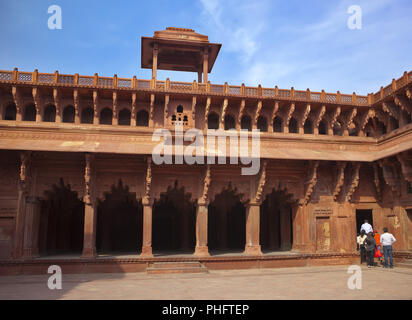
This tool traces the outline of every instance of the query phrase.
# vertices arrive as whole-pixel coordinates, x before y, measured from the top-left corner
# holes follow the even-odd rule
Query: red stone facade
[[[344,260],[356,251],[356,237],[360,221],[367,217],[378,231],[388,227],[398,240],[393,247],[397,253],[412,251],[412,71],[375,93],[366,96],[272,88],[219,85],[203,82],[186,83],[132,78],[69,75],[15,71],[0,71],[0,260],[32,261],[40,256],[70,253],[89,260],[101,254],[124,252],[138,254],[142,260],[173,253],[190,252],[197,258],[208,259],[221,253],[230,253],[256,257],[280,251],[303,254],[329,254]],[[184,131],[195,127],[205,132],[209,129],[260,129],[260,171],[254,176],[241,175],[241,166],[228,164],[189,164],[156,165],[150,156],[158,142],[152,140],[154,129],[173,127],[181,119]],[[289,265],[288,258],[271,263],[266,260],[265,265]],[[239,259],[238,263],[248,265],[248,260]]]

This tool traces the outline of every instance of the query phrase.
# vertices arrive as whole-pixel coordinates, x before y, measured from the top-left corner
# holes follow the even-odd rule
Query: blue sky
[[[353,1],[297,0],[280,1],[268,0],[177,0],[173,1],[159,0],[143,1],[47,0],[0,0],[0,33],[1,37],[0,70],[17,68],[26,71],[53,72],[58,69],[60,73],[109,76],[130,77],[135,75],[139,78],[150,79],[151,71],[140,67],[140,36],[152,36],[155,30],[162,30],[169,26],[191,28],[200,33],[208,35],[211,42],[222,43],[222,48],[209,79],[213,83],[245,84],[252,86],[260,84],[265,87],[294,88],[300,90],[320,91],[350,93],[366,94],[377,91],[381,85],[387,86],[393,78],[399,78],[403,72],[412,70],[412,0],[357,0]],[[48,30],[47,23],[49,16],[46,9],[54,3],[62,8],[62,30]],[[362,10],[362,30],[352,30],[347,27],[348,9],[352,5],[359,5]],[[197,75],[193,73],[159,71],[158,78],[179,81],[197,81]]]

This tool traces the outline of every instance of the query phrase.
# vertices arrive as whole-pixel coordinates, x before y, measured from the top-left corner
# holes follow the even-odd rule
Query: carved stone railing
[[[391,84],[385,87],[381,87],[379,91],[374,94],[370,94],[370,100],[368,101],[370,105],[376,104],[377,102],[381,101],[390,95],[394,94],[395,92],[396,91],[404,87],[409,84],[412,80],[412,70],[408,73],[405,71],[403,75],[398,79],[397,80],[393,79]]]
[[[223,85],[204,83],[175,82],[167,80],[167,81],[136,79],[136,77],[130,78],[105,77],[101,77],[96,74],[92,76],[67,75],[57,73],[40,73],[36,70],[33,72],[20,72],[17,68],[12,71],[0,71],[0,82],[24,83],[25,84],[55,84],[67,86],[80,86],[109,88],[134,89],[140,89],[154,91],[175,91],[196,94],[208,93],[214,95],[229,95],[247,97],[254,97],[271,98],[311,102],[321,102],[333,104],[340,103],[346,105],[370,106],[392,94],[397,90],[412,82],[412,72],[405,72],[403,76],[397,80],[393,80],[392,83],[374,94],[370,94],[367,96],[358,96],[354,93],[350,95],[346,94],[318,92],[302,91],[292,89],[263,88],[259,85],[258,87],[232,86],[227,84]]]

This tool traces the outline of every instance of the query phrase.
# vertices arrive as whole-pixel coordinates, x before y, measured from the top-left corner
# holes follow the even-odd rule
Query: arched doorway
[[[209,204],[208,213],[209,211],[208,222],[208,243],[209,249],[213,254],[213,251],[218,252],[226,251],[235,252],[243,252],[245,247],[246,235],[246,208],[244,204],[241,200],[241,194],[238,193],[236,188],[233,188],[230,183],[228,187],[224,188],[220,194],[216,195],[214,201]]]
[[[135,194],[129,192],[128,186],[123,186],[122,180],[119,180],[117,186],[112,186],[110,193],[106,193],[103,201],[99,201],[98,205],[97,218],[96,247],[98,254],[107,253],[132,253],[136,254],[141,248],[142,244],[142,221],[143,209],[141,200],[137,201]]]
[[[63,179],[60,179],[59,185],[53,185],[52,190],[45,192],[45,198],[41,203],[41,210],[39,230],[39,250],[40,254],[45,255],[68,253],[81,253],[83,245],[84,223],[84,203],[78,199],[77,193],[71,190],[69,185],[65,185]]]
[[[260,208],[260,242],[262,250],[266,252],[284,250],[283,251],[291,250],[293,241],[293,235],[292,210],[294,203],[291,194],[287,194],[284,190],[277,190],[273,189],[271,193],[267,195]]]
[[[193,252],[195,247],[195,223],[196,207],[195,202],[191,200],[191,194],[185,192],[185,187],[178,187],[178,182],[176,181],[173,187],[169,186],[166,192],[160,194],[160,198],[155,200],[153,206],[153,218],[152,245],[154,254],[158,254],[182,252]]]

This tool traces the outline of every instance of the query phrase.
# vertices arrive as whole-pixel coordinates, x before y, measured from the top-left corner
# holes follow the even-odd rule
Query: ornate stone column
[[[24,233],[25,231],[26,209],[26,199],[28,194],[30,179],[30,168],[31,152],[21,152],[20,157],[21,160],[20,165],[20,171],[18,187],[18,199],[16,216],[15,231],[13,247],[13,258],[18,259],[23,256]]]
[[[153,257],[152,250],[152,214],[153,202],[148,199],[149,198],[145,198],[142,200],[143,208],[143,235],[142,248],[141,257],[145,258],[149,258]]]
[[[206,170],[204,176],[202,192],[197,203],[196,214],[196,244],[195,251],[194,255],[200,257],[210,256],[208,249],[208,197],[209,189],[211,181],[211,168],[209,164],[206,166]]]
[[[204,49],[203,58],[203,82],[205,85],[208,81],[208,48],[206,48]]]
[[[40,211],[40,200],[36,197],[28,197],[26,200],[26,213],[25,220],[24,237],[23,254],[24,258],[31,258],[38,257],[39,255],[38,234],[39,236]]]
[[[156,80],[157,79],[157,75],[158,59],[158,45],[159,44],[155,43],[153,49],[153,55],[152,72],[152,79]]]
[[[92,167],[93,167],[94,155],[90,154],[86,154],[85,177],[85,184],[84,207],[84,238],[82,256],[84,258],[92,258],[96,256],[96,225],[97,207],[94,191],[94,177],[95,173]]]
[[[152,220],[153,200],[151,197],[151,183],[152,179],[151,166],[151,157],[147,157],[147,168],[145,186],[145,193],[142,199],[143,211],[143,236],[141,258],[149,258],[153,257],[152,250]]]
[[[210,256],[208,249],[208,205],[206,202],[198,201],[196,212],[196,239],[195,256],[202,257],[206,256]]]
[[[256,202],[251,202],[248,207],[246,211],[246,237],[245,254],[250,255],[262,255],[260,243],[259,244],[260,236],[260,203]]]

